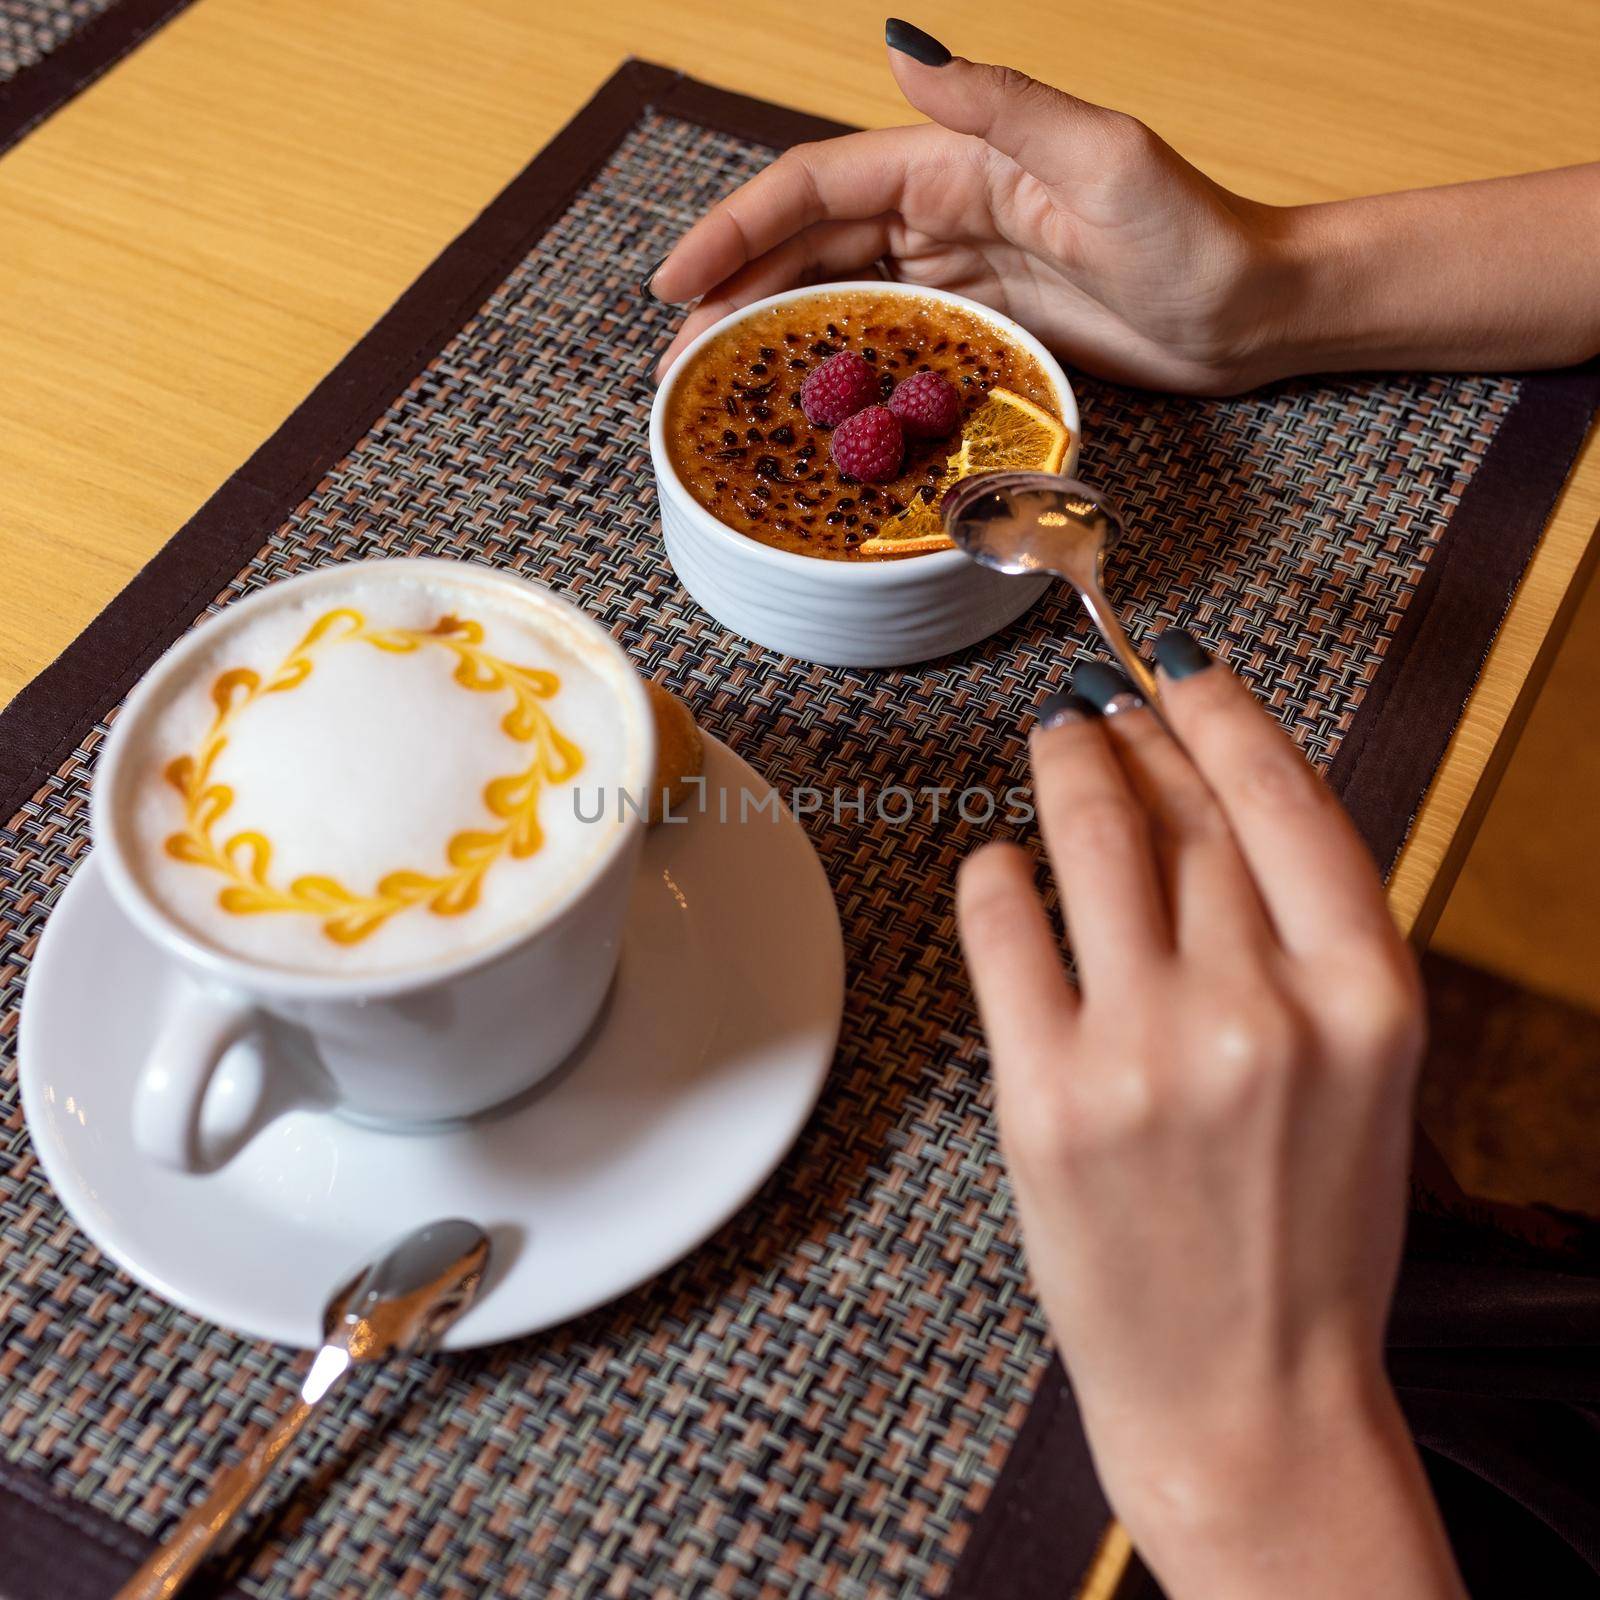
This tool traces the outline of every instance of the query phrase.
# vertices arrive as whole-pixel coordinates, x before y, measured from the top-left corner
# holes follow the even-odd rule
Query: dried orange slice
[[[958,450],[947,458],[940,494],[958,480],[984,471],[1060,471],[1069,441],[1069,430],[1054,416],[1019,393],[996,387],[965,423]],[[878,534],[858,547],[860,554],[873,557],[910,555],[952,547],[940,514],[938,495],[930,503],[918,498],[905,512],[881,525]]]

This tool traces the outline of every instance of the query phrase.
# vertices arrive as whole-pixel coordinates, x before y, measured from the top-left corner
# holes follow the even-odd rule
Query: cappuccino
[[[362,563],[341,570],[344,579],[286,584],[211,630],[206,647],[157,680],[155,693],[136,706],[111,826],[145,896],[196,941],[227,956],[295,973],[346,976],[389,974],[460,960],[532,925],[596,871],[622,821],[617,792],[639,787],[651,736],[618,684],[627,667],[553,600],[463,566]]]

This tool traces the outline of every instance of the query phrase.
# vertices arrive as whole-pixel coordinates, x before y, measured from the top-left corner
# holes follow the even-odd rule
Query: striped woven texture
[[[876,791],[1023,783],[1029,709],[1091,653],[1074,604],[1052,597],[987,645],[921,669],[876,674],[802,666],[745,646],[697,611],[662,560],[644,442],[653,363],[676,314],[638,296],[639,275],[705,205],[762,164],[770,152],[671,117],[644,118],[507,280],[216,600],[313,566],[377,554],[448,554],[505,566],[565,589],[618,635],[644,672],[685,694],[703,722],[777,783],[862,790],[866,816],[811,819],[845,924],[851,985],[838,1064],[799,1146],[754,1202],[707,1246],[652,1285],[568,1328],[484,1353],[387,1371],[338,1400],[296,1465],[289,1506],[241,1581],[258,1596],[928,1596],[940,1593],[1014,1437],[1044,1363],[1043,1324],[1025,1286],[950,914],[955,865],[990,826],[924,804],[907,824],[876,818]],[[1319,763],[1336,750],[1457,501],[1518,390],[1511,379],[1423,378],[1293,385],[1227,403],[1150,398],[1084,382],[1084,473],[1125,499],[1133,531],[1110,576],[1137,639],[1170,622],[1189,625],[1240,667]],[[128,1526],[152,1533],[267,1424],[289,1394],[297,1362],[173,1310],[117,1272],[77,1233],[44,1182],[22,1127],[11,1057],[21,992],[40,927],[86,845],[86,792],[99,734],[72,753],[0,836],[0,1038],[5,1044],[0,1232],[0,1459]]]
[[[0,0],[0,85],[40,61],[86,24],[116,4],[118,0]]]

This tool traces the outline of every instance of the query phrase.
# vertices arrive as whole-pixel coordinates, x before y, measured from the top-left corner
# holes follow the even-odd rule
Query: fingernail
[[[906,54],[922,64],[932,67],[942,67],[952,59],[952,54],[943,44],[923,30],[901,19],[891,17],[886,20],[885,29],[886,43],[890,48]]]
[[[1155,642],[1154,653],[1158,665],[1167,676],[1174,680],[1179,680],[1198,673],[1212,665],[1212,658],[1202,645],[1189,633],[1181,629],[1174,628],[1163,633]]]
[[[1074,676],[1071,686],[1072,692],[1091,703],[1101,715],[1109,716],[1141,707],[1146,703],[1128,677],[1118,669],[1102,662],[1091,662],[1080,668]]]
[[[1041,729],[1050,730],[1080,722],[1099,714],[1091,703],[1068,690],[1059,690],[1050,695],[1038,706],[1036,714],[1036,726]]]
[[[646,293],[650,292],[653,280],[668,258],[671,252],[670,251],[658,259],[641,279],[639,285],[640,293]]]

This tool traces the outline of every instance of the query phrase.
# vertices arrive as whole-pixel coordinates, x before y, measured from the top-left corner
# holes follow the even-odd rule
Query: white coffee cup
[[[353,575],[414,575],[546,613],[583,644],[584,659],[602,673],[623,721],[624,791],[643,797],[654,765],[654,728],[648,698],[626,654],[598,624],[546,588],[484,566],[445,560],[407,559],[344,564],[285,580],[225,608],[174,645],[146,675],[120,711],[100,759],[90,806],[95,848],[118,906],[171,965],[172,983],[165,1017],[141,1070],[134,1098],[134,1138],[150,1157],[181,1170],[204,1170],[225,1160],[265,1118],[296,1102],[317,1102],[355,1119],[411,1132],[480,1113],[529,1089],[570,1055],[595,1020],[613,979],[644,827],[636,808],[616,802],[617,824],[560,891],[484,945],[433,964],[367,974],[289,970],[221,951],[194,934],[160,902],[135,868],[128,786],[148,766],[147,719],[176,683],[257,610],[348,586]]]
[[[1057,413],[1071,433],[1061,472],[1071,476],[1078,457],[1081,423],[1074,392],[1059,363],[1033,334],[985,305],[948,291],[873,280],[808,286],[777,293],[726,315],[684,348],[657,389],[650,420],[650,444],[667,556],[688,593],[725,628],[773,651],[824,665],[885,667],[926,661],[967,647],[1002,629],[1035,602],[1054,580],[1049,575],[1012,577],[981,568],[955,549],[888,561],[832,561],[794,553],[761,543],[725,525],[694,497],[673,468],[665,426],[676,382],[698,350],[729,328],[772,307],[823,293],[862,291],[876,297],[895,296],[959,307],[988,324],[1034,358],[1054,388]]]

